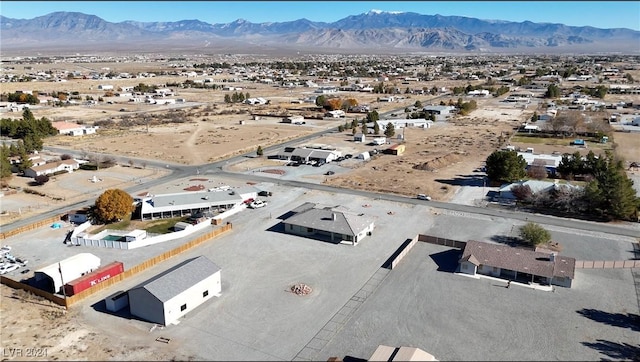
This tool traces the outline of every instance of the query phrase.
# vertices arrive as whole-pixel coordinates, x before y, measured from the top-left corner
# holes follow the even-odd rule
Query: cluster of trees
[[[153,85],[148,85],[143,83],[139,83],[136,87],[135,85],[133,89],[135,92],[146,93],[151,93],[156,91],[157,87]]]
[[[26,107],[22,115],[22,119],[18,120],[8,119],[0,119],[0,134],[15,139],[21,139],[23,143],[27,153],[42,149],[42,139],[49,136],[55,135],[59,132],[52,126],[51,121],[45,118],[36,119],[31,111]]]
[[[250,98],[250,94],[248,92],[244,94],[241,92],[234,92],[233,94],[229,95],[230,94],[225,94],[224,98],[224,102],[227,103],[240,103],[245,101],[245,100]]]
[[[14,93],[10,93],[6,95],[6,101],[11,102],[33,104],[31,105],[39,104],[40,102],[37,96],[33,94],[18,92]]]
[[[585,187],[577,187],[566,185],[558,185],[549,191],[536,194],[526,185],[515,185],[511,190],[515,197],[522,203],[543,209],[551,209],[567,213],[589,215],[612,219],[635,219],[640,211],[640,200],[633,187],[633,181],[628,178],[624,170],[623,161],[616,157],[608,150],[605,155],[597,156],[591,151],[585,158],[578,153],[564,155],[557,170],[565,179],[574,179],[578,174],[587,180]],[[522,158],[513,151],[495,151],[487,160],[487,174],[491,179],[512,182],[524,177],[524,168],[526,164]]]
[[[355,119],[350,122],[345,122],[345,125],[338,125],[338,131],[343,132],[346,130],[350,129],[354,135],[358,132],[359,126],[361,132],[365,135],[369,133],[368,123],[373,123],[373,135],[379,135],[381,130],[377,121],[380,119],[378,112],[374,110],[375,111],[368,112],[366,118],[361,120]],[[388,123],[384,131],[385,136],[391,137],[395,135],[395,128],[392,123]]]
[[[456,105],[459,110],[460,115],[466,115],[470,113],[474,110],[477,109],[477,103],[474,99],[468,102],[464,102],[463,103],[462,98],[459,98],[457,103]]]
[[[608,87],[607,87],[603,85],[599,85],[593,88],[582,88],[581,92],[588,95],[592,97],[595,97],[600,99],[604,99],[608,91]]]
[[[586,157],[582,158],[578,152],[571,155],[565,154],[557,170],[566,178],[570,179],[578,175],[586,175],[590,180],[584,188],[584,210],[602,216],[608,216],[618,219],[629,219],[636,216],[640,208],[640,201],[633,187],[633,182],[626,174],[622,160],[616,157],[608,150],[604,156],[596,156],[591,150]]]
[[[563,110],[544,125],[545,130],[553,131],[558,136],[569,136],[573,137],[577,134],[581,134],[586,132],[594,134],[599,138],[602,136],[611,132],[611,127],[606,120],[598,119],[592,119],[598,116],[596,113],[588,123],[584,112],[572,110]]]
[[[330,111],[340,109],[344,110],[348,110],[350,107],[354,107],[358,105],[358,101],[353,98],[343,99],[333,96],[329,96],[321,95],[316,98],[315,102],[317,106]]]

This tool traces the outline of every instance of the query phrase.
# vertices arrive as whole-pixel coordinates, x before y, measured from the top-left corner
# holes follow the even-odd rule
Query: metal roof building
[[[150,220],[160,218],[165,218],[178,217],[205,211],[227,210],[241,204],[245,199],[257,197],[258,190],[254,188],[245,188],[238,189],[218,190],[211,189],[204,191],[177,193],[157,195],[153,195],[142,200],[137,210],[142,220]]]
[[[133,288],[128,292],[130,309],[131,314],[146,320],[162,325],[177,324],[178,319],[205,302],[213,296],[218,296],[221,291],[221,268],[204,256],[199,257],[185,261],[170,269]]]
[[[41,284],[41,289],[54,293],[59,293],[63,285],[76,279],[99,268],[101,261],[99,257],[89,253],[80,253],[40,269],[36,270],[34,274],[36,283]]]

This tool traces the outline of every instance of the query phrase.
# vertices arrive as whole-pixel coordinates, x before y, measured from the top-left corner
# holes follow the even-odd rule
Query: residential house
[[[58,130],[59,134],[69,135],[74,136],[79,136],[84,135],[95,134],[98,128],[99,127],[81,125],[73,122],[61,121],[52,122],[52,126]]]
[[[576,259],[558,255],[552,252],[548,253],[512,247],[502,244],[494,244],[471,240],[466,243],[459,261],[459,272],[471,275],[481,274],[526,283],[534,283],[546,285],[556,285],[570,288],[574,277]]]
[[[256,98],[249,98],[244,101],[245,104],[256,105],[263,105],[268,103],[269,102],[265,99],[260,97]]]
[[[322,208],[316,208],[316,204],[310,203],[305,203],[290,212],[294,214],[283,221],[285,233],[299,235],[337,243],[346,242],[356,246],[362,239],[371,234],[375,226],[373,218],[360,214],[355,214],[339,211],[335,208],[328,207]]]
[[[353,137],[353,141],[356,142],[362,142],[362,143],[366,142],[366,138],[365,134],[361,133],[356,133]]]
[[[32,167],[24,171],[25,176],[34,178],[41,175],[51,175],[61,171],[73,172],[75,170],[79,169],[80,164],[77,160],[69,159],[67,160],[63,160]]]
[[[325,117],[334,118],[343,118],[347,116],[343,110],[331,110],[333,111],[329,111],[324,114]]]

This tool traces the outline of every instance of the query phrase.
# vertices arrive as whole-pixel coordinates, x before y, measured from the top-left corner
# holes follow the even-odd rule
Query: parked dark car
[[[333,175],[336,173],[333,171],[329,171],[325,172],[325,175]]]

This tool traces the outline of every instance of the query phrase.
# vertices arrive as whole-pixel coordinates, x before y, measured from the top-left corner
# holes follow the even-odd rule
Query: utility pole
[[[58,266],[60,268],[58,268],[61,278],[62,289],[63,295],[65,302],[65,310],[66,308],[66,291],[64,287],[64,283],[62,270],[61,268],[61,264],[59,261]],[[55,287],[55,282],[54,285]]]

